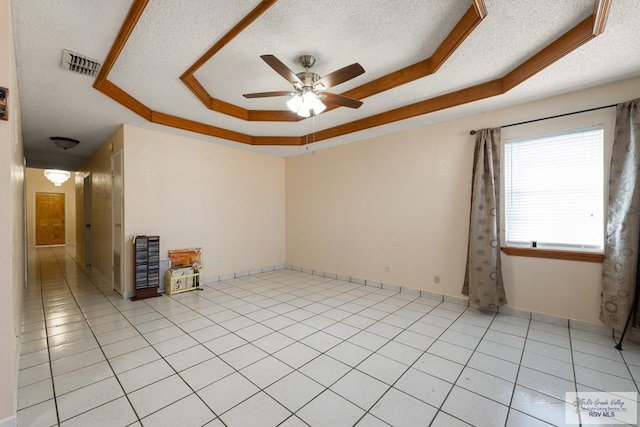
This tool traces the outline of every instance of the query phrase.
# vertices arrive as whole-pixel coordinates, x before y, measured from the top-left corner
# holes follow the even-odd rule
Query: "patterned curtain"
[[[470,304],[481,307],[493,307],[507,304],[503,282],[500,257],[500,210],[499,206],[500,186],[500,128],[479,130],[477,134],[474,158],[470,222],[466,274],[462,293],[469,296]]]
[[[606,240],[602,276],[601,311],[600,320],[615,330],[621,330],[632,308],[637,272],[640,223],[640,186],[638,180],[638,172],[640,168],[640,98],[617,105],[615,133],[610,173]],[[636,312],[631,326],[638,326],[640,318]]]

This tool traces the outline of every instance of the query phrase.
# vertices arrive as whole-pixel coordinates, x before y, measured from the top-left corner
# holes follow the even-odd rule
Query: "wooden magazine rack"
[[[203,290],[200,286],[202,268],[201,261],[201,248],[189,248],[185,249],[178,249],[168,251],[170,263],[170,268],[167,272],[166,277],[165,292],[169,295],[190,291],[198,289]]]

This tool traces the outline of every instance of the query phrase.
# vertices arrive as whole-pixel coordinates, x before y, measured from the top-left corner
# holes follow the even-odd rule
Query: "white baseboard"
[[[13,415],[9,417],[2,420],[0,420],[0,427],[17,427],[17,420],[16,415]]]
[[[335,277],[340,280],[347,281],[358,284],[414,295],[441,302],[445,302],[467,306],[469,305],[468,298],[464,296],[458,296],[444,295],[424,290],[420,291],[416,289],[395,285],[390,285],[375,281],[331,274],[332,273],[321,272],[307,268],[287,264],[285,268],[295,271],[328,277]],[[567,318],[524,310],[507,306],[501,306],[496,310],[490,309],[500,314],[509,315],[562,326],[599,334],[607,335],[611,335],[611,329],[603,324],[599,324],[583,321],[572,320]],[[640,333],[630,333],[626,336],[630,340],[640,342]]]

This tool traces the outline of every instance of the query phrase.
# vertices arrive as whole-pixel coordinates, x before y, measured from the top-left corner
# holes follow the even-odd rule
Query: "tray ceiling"
[[[292,155],[312,147],[316,149],[395,131],[635,76],[640,74],[640,42],[635,34],[640,24],[640,13],[633,0],[590,0],[518,2],[503,0],[406,0],[399,9],[396,3],[379,0],[357,0],[345,2],[335,0],[149,1],[141,0],[108,2],[69,0],[54,2],[88,30],[85,34],[63,24],[64,15],[46,2],[30,0],[13,4],[27,159],[32,153],[32,165],[49,166],[46,157],[62,164],[66,157],[48,145],[45,138],[57,132],[84,142],[67,163],[76,166],[120,123],[156,128],[278,155]],[[365,68],[366,73],[331,90],[336,93],[356,94],[365,103],[360,109],[336,108],[304,121],[292,116],[285,108],[287,98],[245,99],[243,93],[290,89],[290,85],[260,59],[261,54],[274,54],[295,71],[301,70],[296,59],[301,54],[313,54],[318,60],[312,71],[322,75],[357,61]],[[95,82],[57,70],[46,76],[51,85],[61,84],[76,93],[58,97],[63,106],[84,95],[85,108],[58,110],[40,102],[44,95],[31,87],[38,77],[36,51],[41,51],[48,72],[64,47],[106,62]],[[47,13],[51,14],[49,41],[36,39]],[[53,125],[56,114],[64,121]],[[92,82],[101,93],[89,87]]]

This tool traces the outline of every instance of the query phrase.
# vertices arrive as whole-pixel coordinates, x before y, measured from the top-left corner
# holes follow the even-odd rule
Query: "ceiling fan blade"
[[[355,63],[348,66],[342,68],[326,75],[314,83],[314,87],[322,86],[320,88],[329,88],[338,85],[358,76],[366,71],[364,69],[359,63]]]
[[[302,83],[298,76],[283,63],[273,55],[261,55],[261,58],[273,69],[279,74],[292,84],[294,85]]]
[[[294,92],[288,91],[273,91],[271,92],[264,92],[256,93],[244,94],[242,95],[246,98],[256,98],[275,97],[291,95],[294,95]]]
[[[319,93],[320,98],[323,102],[326,101],[326,103],[343,106],[351,108],[359,108],[363,103],[363,102],[353,98],[342,95],[335,94],[326,92]]]

